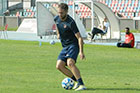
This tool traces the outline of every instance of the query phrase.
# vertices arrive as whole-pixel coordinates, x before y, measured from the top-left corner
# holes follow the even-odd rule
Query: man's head
[[[107,17],[105,17],[104,20],[104,22],[107,22]]]
[[[61,20],[65,20],[67,17],[68,9],[68,5],[64,3],[60,3],[62,4],[59,4],[58,9],[58,14]]]
[[[125,29],[125,33],[128,34],[130,33],[130,31],[129,27],[126,27]]]

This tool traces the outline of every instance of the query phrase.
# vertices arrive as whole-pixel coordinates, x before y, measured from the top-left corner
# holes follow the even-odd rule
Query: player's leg
[[[99,34],[104,35],[106,33],[104,31],[98,28],[96,32]]]
[[[71,71],[67,68],[66,67],[66,63],[64,61],[60,60],[58,60],[56,64],[56,68],[60,71],[65,75],[69,77],[72,77],[73,75]]]
[[[66,59],[67,48],[63,48],[58,57],[57,63],[56,64],[56,68],[60,71],[65,75],[71,78],[75,81],[76,81],[76,79],[72,73],[66,66],[67,58]]]
[[[70,47],[69,45],[67,56],[67,66],[68,66],[75,77],[77,79],[78,79],[82,76],[80,76],[80,72],[78,68],[77,68],[75,64],[79,53],[79,47],[76,45],[71,45]]]
[[[98,29],[94,27],[92,31],[92,32],[91,40],[94,39],[95,33],[96,35],[96,29]]]
[[[67,64],[68,66],[71,70],[71,71],[77,80],[78,84],[77,83],[75,87],[74,88],[74,89],[79,90],[85,90],[86,88],[84,85],[83,81],[81,77],[80,72],[76,65],[75,66],[75,62],[72,58],[68,58],[67,60]]]
[[[90,39],[94,39],[94,36],[99,34],[103,34],[103,31],[101,29],[94,27],[94,29],[92,31],[92,38]]]
[[[81,77],[80,72],[76,65],[75,65],[79,52],[79,47],[75,45],[71,45],[68,50],[67,56],[68,54],[67,59],[67,65],[70,69],[73,74],[77,80],[78,84],[75,84],[77,85],[73,88],[76,89],[77,87],[78,90],[82,90],[86,89],[84,85],[83,81]]]
[[[117,43],[117,47],[122,47],[131,48],[131,45],[130,44],[122,43]]]
[[[93,33],[91,37],[91,40],[93,40],[95,35],[95,33]]]
[[[80,72],[78,68],[76,67],[75,62],[72,58],[68,58],[67,60],[67,64],[68,66],[71,70],[73,74],[77,80],[81,77],[80,74]]]
[[[119,42],[118,44],[117,42],[117,47],[121,47],[121,44],[123,44]]]
[[[122,47],[131,48],[132,48],[130,44],[123,43],[122,46]]]

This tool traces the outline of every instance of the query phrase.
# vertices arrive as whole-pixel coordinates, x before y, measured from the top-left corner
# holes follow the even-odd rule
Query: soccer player
[[[130,31],[129,27],[126,27],[125,30],[126,35],[125,36],[125,42],[123,43],[117,43],[117,47],[122,47],[133,48],[134,46],[135,40],[134,36]]]
[[[68,5],[64,3],[60,3],[62,4],[59,4],[58,9],[58,15],[54,18],[55,24],[56,22],[57,32],[57,39],[58,37],[61,41],[62,46],[63,48],[58,57],[56,65],[56,68],[60,71],[65,75],[71,78],[75,81],[77,82],[74,87],[73,89],[78,90],[84,90],[87,88],[84,85],[83,81],[81,77],[80,72],[76,65],[75,65],[77,58],[78,54],[79,54],[81,59],[84,59],[85,57],[83,50],[83,40],[80,34],[76,24],[72,17],[71,18],[68,14]],[[68,68],[66,67],[67,65],[68,67]]]

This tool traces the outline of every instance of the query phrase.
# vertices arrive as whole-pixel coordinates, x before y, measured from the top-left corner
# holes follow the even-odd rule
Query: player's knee
[[[64,65],[64,64],[61,63],[63,62],[57,61],[56,68],[56,69],[60,70],[63,69]]]
[[[58,64],[56,64],[56,69],[60,70],[61,68],[62,67]]]
[[[67,64],[69,68],[71,68],[75,66],[75,64],[74,60],[71,60],[71,59],[67,61]]]

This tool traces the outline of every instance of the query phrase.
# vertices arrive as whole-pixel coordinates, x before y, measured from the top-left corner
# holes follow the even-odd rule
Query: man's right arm
[[[60,35],[56,24],[55,23],[56,27],[57,39],[60,39]]]
[[[104,28],[102,28],[104,32],[106,28],[104,24],[104,20],[102,23],[102,27]]]
[[[59,31],[57,25],[55,24],[56,29],[57,39],[60,39],[60,36]],[[55,22],[56,23],[58,18],[58,16],[55,16],[54,20]]]
[[[133,34],[129,37],[131,38],[130,42],[127,43],[131,44],[134,39],[134,35]]]

